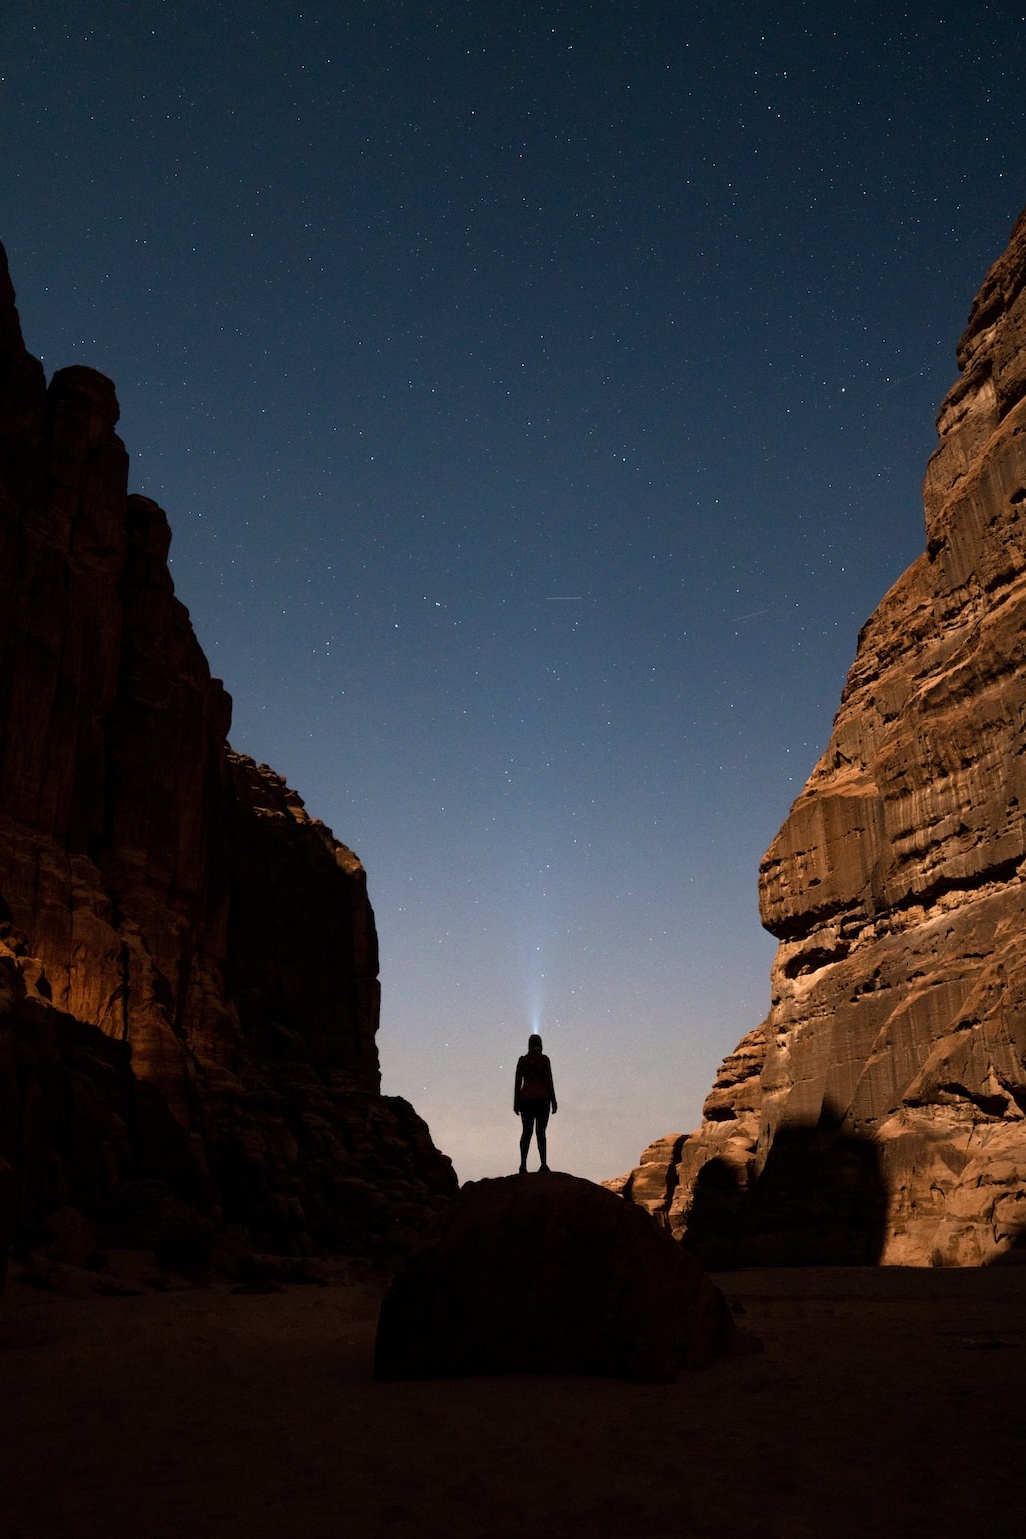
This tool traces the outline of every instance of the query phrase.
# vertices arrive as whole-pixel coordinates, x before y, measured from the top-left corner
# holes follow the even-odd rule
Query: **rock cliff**
[[[612,1185],[661,1215],[708,1261],[876,1260],[892,1263],[973,1265],[1015,1248],[1026,1227],[1026,417],[1026,213],[976,298],[957,355],[961,375],[939,409],[938,442],[925,477],[926,549],[887,594],[863,629],[827,749],[760,866],[762,923],[781,941],[772,971],[772,1012],[723,1063],[696,1134],[652,1146],[636,1172]]]
[[[70,1203],[115,1230],[133,1212],[152,1230],[168,1207],[184,1203],[214,1226],[244,1226],[261,1245],[293,1250],[373,1250],[456,1192],[455,1177],[410,1106],[380,1093],[376,1044],[379,994],[376,934],[362,866],[275,773],[229,749],[230,698],[211,673],[167,570],[170,528],[157,504],[127,492],[128,456],[115,430],[119,409],[111,381],[81,366],[60,370],[47,388],[41,365],[25,351],[5,258],[0,247],[0,1227],[29,1234]]]

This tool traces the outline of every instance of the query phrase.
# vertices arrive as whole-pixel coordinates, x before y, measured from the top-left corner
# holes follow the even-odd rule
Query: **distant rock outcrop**
[[[734,1331],[730,1309],[695,1260],[642,1211],[619,1202],[599,1186],[571,1175],[552,1173],[485,1180],[467,1184],[439,1222],[435,1236],[406,1262],[383,1300],[376,1342],[375,1376],[384,1380],[509,1373],[582,1373],[647,1380],[670,1380],[680,1368],[700,1368],[728,1348]]]
[[[379,1000],[376,934],[362,867],[275,773],[228,749],[230,698],[211,673],[168,574],[168,522],[156,503],[127,493],[128,456],[114,429],[119,411],[112,382],[85,367],[61,369],[47,388],[41,366],[24,348],[5,258],[0,247],[0,1222],[28,1235],[62,1204],[77,1203],[116,1230],[143,1211],[151,1230],[168,1204],[186,1202],[215,1224],[245,1226],[263,1246],[368,1251],[413,1228],[456,1191],[455,1176],[410,1105],[381,1095],[375,1038]]]
[[[659,1214],[700,1253],[742,1261],[808,1259],[806,1241],[847,1213],[846,1229],[818,1259],[871,1259],[874,1246],[891,1263],[969,1265],[990,1261],[1014,1246],[1026,1228],[1026,319],[1026,214],[984,282],[958,349],[961,376],[939,409],[939,442],[924,479],[927,549],[887,594],[863,630],[828,747],[761,864],[760,898],[763,923],[778,939],[771,1014],[725,1061],[705,1105],[703,1127],[617,1184]],[[768,1178],[784,1137],[809,1149],[848,1147],[812,1192]]]

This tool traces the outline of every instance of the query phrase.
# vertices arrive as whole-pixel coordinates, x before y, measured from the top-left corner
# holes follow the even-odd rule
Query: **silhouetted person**
[[[546,1129],[550,1111],[554,1114],[557,1110],[550,1060],[542,1051],[542,1038],[533,1033],[529,1038],[528,1052],[518,1059],[515,1079],[514,1110],[522,1119],[523,1130],[520,1142],[520,1173],[526,1173],[526,1161],[533,1133],[536,1136],[542,1171],[547,1171]]]

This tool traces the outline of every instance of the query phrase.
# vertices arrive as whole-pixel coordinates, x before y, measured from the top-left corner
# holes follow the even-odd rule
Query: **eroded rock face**
[[[681,1367],[700,1368],[728,1347],[734,1330],[729,1308],[696,1261],[643,1212],[584,1179],[551,1173],[469,1182],[440,1220],[435,1236],[407,1261],[383,1300],[376,1342],[375,1376],[381,1379],[412,1379],[500,1373],[581,1373],[649,1380],[670,1380]]]
[[[410,1106],[379,1094],[377,942],[362,866],[275,773],[229,750],[230,697],[211,673],[168,574],[168,521],[156,503],[127,493],[128,456],[115,431],[118,407],[112,382],[85,367],[60,370],[47,388],[41,366],[25,352],[5,260],[0,247],[0,959],[10,976],[0,999],[0,1066],[9,1066],[0,1155],[15,1169],[15,1226],[30,1227],[79,1180],[75,1139],[47,1123],[28,1133],[32,1104],[76,1092],[71,1038],[85,1031],[108,1084],[105,1193],[134,1180],[164,1180],[225,1224],[248,1225],[263,1245],[360,1249],[419,1218],[455,1191],[455,1178]],[[159,1122],[162,1154],[150,1149]]]
[[[857,1210],[838,1261],[877,1243],[880,1192],[886,1201],[879,1243],[885,1262],[977,1265],[1015,1246],[1026,1225],[1026,519],[1026,222],[1023,215],[975,302],[957,354],[962,375],[939,409],[939,442],[924,479],[927,549],[888,593],[863,629],[829,745],[760,866],[760,899],[763,924],[779,938],[770,1017],[725,1061],[705,1106],[703,1126],[665,1166],[670,1195],[660,1208],[674,1232],[723,1257],[724,1215],[732,1205],[738,1260],[786,1258],[788,1237],[808,1228],[808,1201],[788,1217],[779,1199],[761,1196],[779,1139],[843,1139],[873,1149],[879,1186],[838,1163],[832,1194],[822,1185],[816,1198],[822,1219]],[[650,1186],[654,1176],[642,1166],[626,1184]],[[857,1181],[868,1181],[861,1206],[851,1200]]]

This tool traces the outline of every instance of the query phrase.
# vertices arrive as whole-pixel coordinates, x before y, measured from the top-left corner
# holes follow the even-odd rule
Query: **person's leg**
[[[520,1142],[520,1173],[526,1173],[526,1160],[530,1145],[534,1123],[534,1113],[533,1108],[525,1106],[521,1108],[522,1130]]]
[[[547,1148],[546,1131],[550,1108],[546,1103],[536,1111],[535,1121],[536,1135],[540,1159],[540,1168],[547,1171]]]

